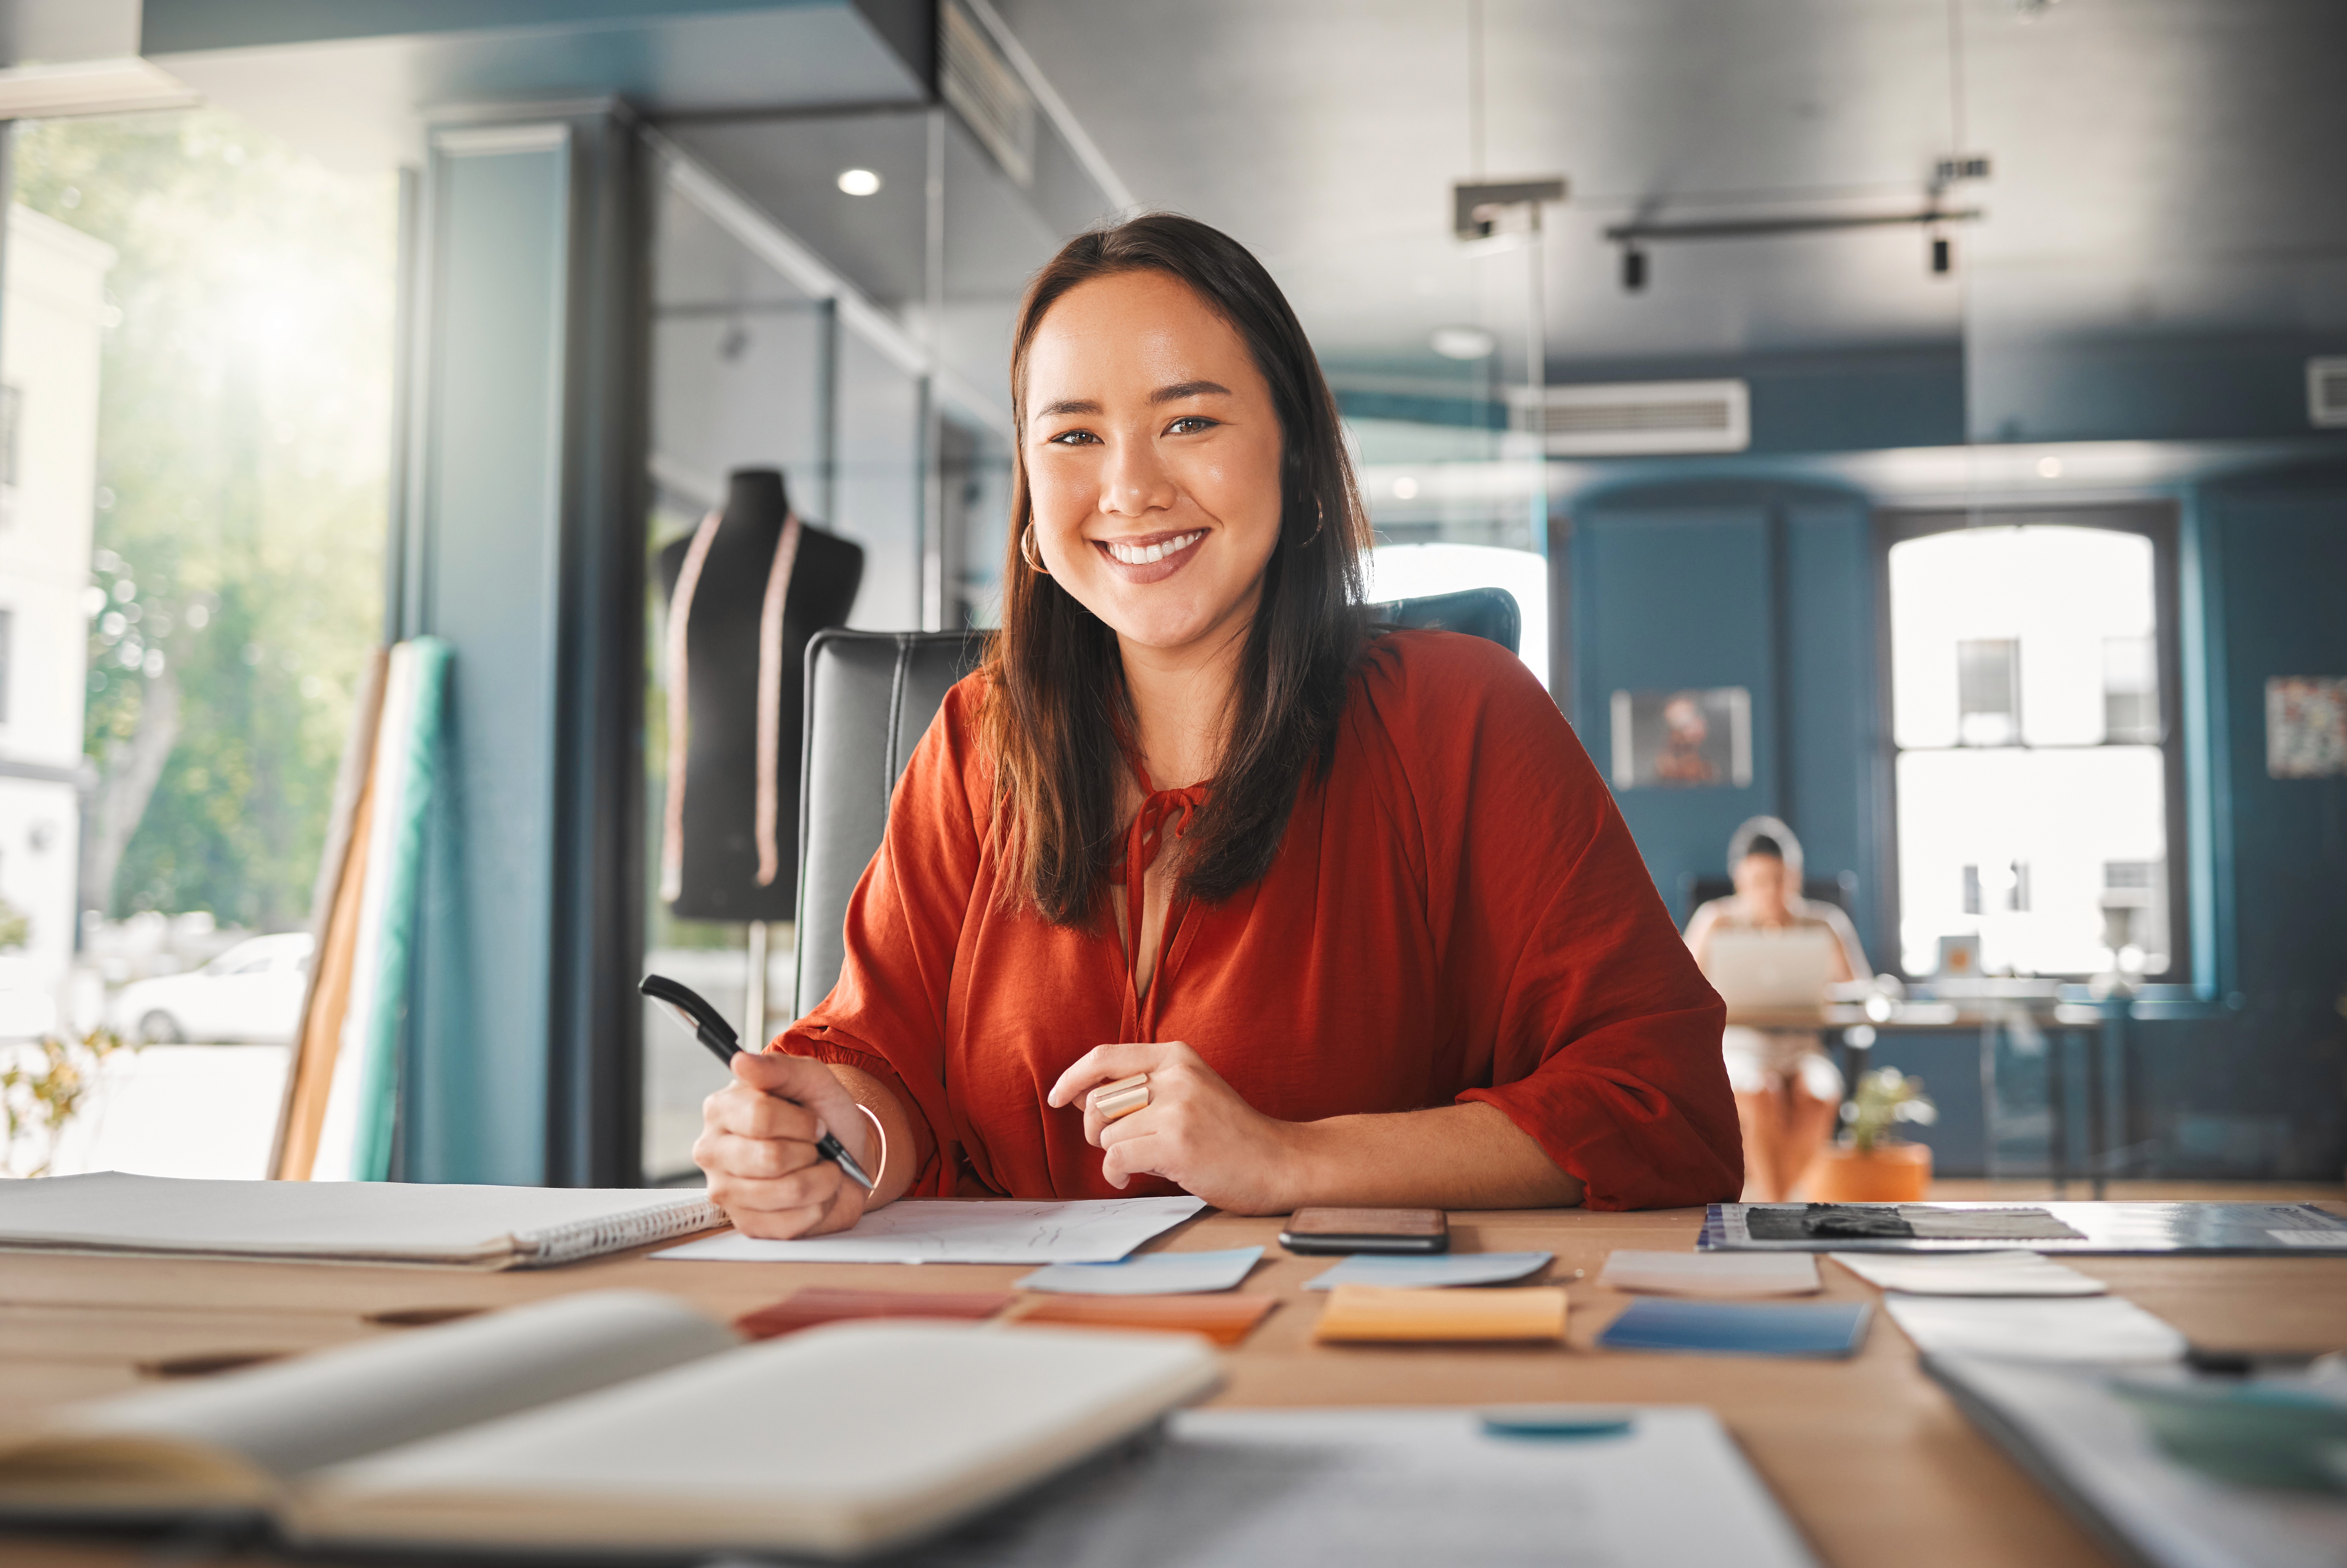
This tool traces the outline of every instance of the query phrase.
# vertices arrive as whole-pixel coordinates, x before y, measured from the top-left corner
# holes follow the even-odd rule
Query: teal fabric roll
[[[379,917],[361,960],[371,968],[365,1014],[354,1020],[362,1061],[349,1175],[355,1180],[384,1181],[390,1173],[399,1083],[400,1043],[406,1013],[417,933],[420,882],[434,792],[440,765],[452,647],[441,639],[425,637],[401,643],[392,651],[391,682],[402,702],[386,700],[383,728],[377,739],[375,820],[366,876],[380,894]]]

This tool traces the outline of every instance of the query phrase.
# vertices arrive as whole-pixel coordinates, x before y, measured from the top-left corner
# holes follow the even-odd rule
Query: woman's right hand
[[[877,1152],[868,1119],[829,1069],[818,1061],[783,1054],[742,1052],[731,1060],[734,1081],[704,1101],[704,1128],[692,1151],[695,1163],[707,1173],[709,1194],[743,1235],[768,1239],[786,1239],[848,1229],[862,1216],[867,1194],[835,1163],[819,1158],[815,1143],[828,1130],[869,1172],[877,1169]]]

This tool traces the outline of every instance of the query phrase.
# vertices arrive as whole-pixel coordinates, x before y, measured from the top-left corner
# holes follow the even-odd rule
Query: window
[[[0,487],[14,488],[19,482],[19,437],[22,395],[20,388],[14,384],[0,384]]]
[[[1942,938],[1976,936],[1989,973],[2084,976],[2117,966],[2151,978],[2183,974],[2172,913],[2181,903],[2181,755],[2176,744],[2173,525],[2164,511],[2099,509],[1976,522],[1958,515],[1914,515],[1892,518],[1885,528],[1898,943],[1903,969],[1922,976],[1937,970]]]
[[[205,110],[15,124],[9,140],[14,200],[5,259],[5,396],[0,396],[0,496],[16,515],[0,533],[0,575],[11,576],[15,661],[34,678],[15,707],[11,756],[66,771],[87,755],[98,778],[73,865],[35,886],[12,865],[33,935],[28,955],[41,993],[71,999],[58,1029],[138,1028],[140,981],[181,980],[248,936],[305,926],[355,689],[382,627],[398,202],[394,174],[338,172],[225,111]],[[114,1055],[55,1153],[55,1172],[112,1168],[179,1176],[257,1177],[266,1169],[291,1019],[251,1014],[221,1025],[217,1040]],[[58,783],[39,818],[72,819],[72,784]],[[27,1169],[24,1139],[0,1150],[0,1168]],[[7,804],[0,837],[23,832]],[[26,1060],[0,1043],[0,1067]]]

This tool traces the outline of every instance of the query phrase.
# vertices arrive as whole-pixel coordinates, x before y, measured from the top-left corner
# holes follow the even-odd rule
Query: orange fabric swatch
[[[1015,1323],[1196,1333],[1224,1347],[1237,1346],[1276,1304],[1276,1298],[1263,1296],[1185,1295],[1160,1296],[1052,1296],[1040,1298],[1032,1308],[1017,1314]]]
[[[1326,1342],[1411,1342],[1562,1340],[1565,1331],[1567,1309],[1566,1291],[1556,1287],[1492,1289],[1394,1288],[1343,1284],[1334,1288],[1315,1332],[1316,1340]]]
[[[817,1286],[802,1288],[780,1302],[737,1317],[733,1327],[752,1338],[762,1339],[830,1322],[857,1318],[895,1317],[981,1319],[993,1316],[1014,1299],[1010,1292],[907,1292]]]

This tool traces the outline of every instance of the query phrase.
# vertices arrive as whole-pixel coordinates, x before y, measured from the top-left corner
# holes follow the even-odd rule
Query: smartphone
[[[1438,1209],[1385,1209],[1314,1207],[1296,1210],[1277,1239],[1291,1253],[1308,1255],[1363,1254],[1431,1255],[1448,1252],[1447,1214]]]

